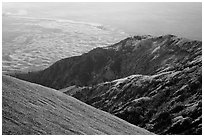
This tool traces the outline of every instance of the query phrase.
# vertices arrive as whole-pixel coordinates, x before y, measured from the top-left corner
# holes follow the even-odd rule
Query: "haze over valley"
[[[3,72],[18,71],[27,71],[43,69],[49,66],[57,60],[68,57],[82,54],[96,47],[103,47],[117,42],[131,35],[152,35],[154,36],[170,34],[174,34],[181,37],[200,40],[201,38],[201,30],[202,26],[201,21],[201,4],[197,3],[3,3],[3,12],[2,31],[3,35],[2,39],[3,51]]]
[[[109,45],[114,43],[128,36],[128,34],[118,30],[111,28],[106,27],[99,24],[94,24],[82,22],[76,22],[68,20],[59,20],[43,18],[36,18],[16,16],[3,16],[3,37],[2,41],[3,49],[3,72],[14,71],[26,71],[37,70],[42,69],[47,67],[56,61],[63,58],[79,55],[88,51],[96,47],[100,47]]]

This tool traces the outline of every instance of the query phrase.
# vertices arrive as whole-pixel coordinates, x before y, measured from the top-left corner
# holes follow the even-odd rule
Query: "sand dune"
[[[2,126],[3,134],[151,134],[151,133],[143,129],[130,124],[112,115],[87,105],[79,101],[56,90],[48,88],[35,84],[16,79],[8,76],[3,76],[2,85],[3,85],[2,102]]]

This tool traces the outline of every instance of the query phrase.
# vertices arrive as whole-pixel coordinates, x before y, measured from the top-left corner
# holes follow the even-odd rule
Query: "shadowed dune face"
[[[116,117],[87,105],[77,100],[58,91],[38,85],[19,80],[8,76],[3,76],[2,85],[3,92],[2,95],[2,126],[3,134],[152,134],[149,132],[141,128],[132,125]]]

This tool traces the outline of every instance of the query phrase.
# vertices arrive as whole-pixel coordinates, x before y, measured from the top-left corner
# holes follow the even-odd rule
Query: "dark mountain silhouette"
[[[77,135],[84,134],[153,134],[146,130],[135,126],[110,114],[97,109],[90,106],[73,98],[53,89],[48,88],[35,84],[16,79],[8,76],[3,76],[2,89],[2,130],[3,134],[15,134],[19,135],[22,134],[26,135],[35,134],[79,134]]]
[[[190,56],[196,56],[194,52],[200,48],[201,50],[201,42],[197,41],[192,41],[171,35],[166,35],[158,37],[144,36],[138,36],[130,37],[108,47],[101,48],[97,48],[87,53],[80,56],[77,56],[60,60],[53,64],[53,65],[42,71],[26,73],[19,73],[14,75],[15,77],[56,89],[61,89],[67,87],[71,85],[78,85],[82,86],[86,85],[91,85],[124,77],[134,74],[138,74],[149,75],[154,74],[162,69],[169,69],[169,70],[177,64],[181,64],[184,60]]]
[[[83,55],[64,59],[57,62],[48,68],[42,71],[26,73],[17,73],[12,75],[18,78],[53,88],[57,89],[61,89],[61,91],[95,107],[113,114],[131,123],[147,129],[158,134],[202,134],[202,69],[202,42],[190,40],[172,35],[168,35],[157,37],[148,36],[138,36],[130,37],[110,46],[101,48],[97,48]]]

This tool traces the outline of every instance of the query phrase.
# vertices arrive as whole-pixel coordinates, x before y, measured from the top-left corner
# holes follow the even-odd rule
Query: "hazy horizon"
[[[89,22],[98,23],[105,25],[111,26],[119,29],[131,35],[145,35],[149,34],[152,35],[156,35],[173,34],[182,37],[193,39],[202,40],[202,3],[156,3],[158,2],[150,3],[92,3],[42,3],[19,3],[3,3],[2,6],[3,13],[16,14],[14,15],[42,18],[48,18],[67,19],[77,21]]]

